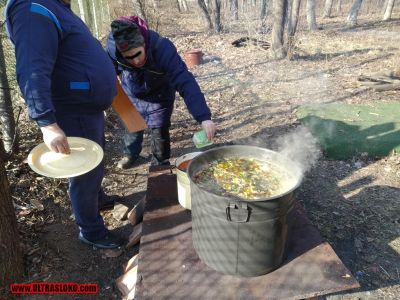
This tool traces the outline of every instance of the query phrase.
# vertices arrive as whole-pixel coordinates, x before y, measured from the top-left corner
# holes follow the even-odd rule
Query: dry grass
[[[399,91],[386,92],[360,91],[355,82],[358,75],[398,67],[400,62],[400,23],[398,19],[388,22],[380,22],[377,14],[371,8],[359,17],[360,26],[350,29],[345,26],[345,14],[326,20],[317,19],[323,30],[312,32],[304,30],[305,20],[302,16],[291,60],[273,61],[270,52],[255,46],[236,48],[230,44],[234,40],[248,35],[270,42],[270,34],[258,35],[254,29],[258,21],[252,15],[237,22],[226,22],[226,33],[215,35],[205,32],[201,14],[191,1],[191,11],[178,17],[175,7],[169,6],[167,11],[163,8],[161,33],[173,40],[181,54],[188,48],[201,48],[206,55],[204,64],[192,70],[203,90],[218,127],[215,145],[231,143],[252,144],[275,149],[275,140],[299,125],[292,112],[298,104],[335,102],[352,103],[372,103],[376,101],[399,101]],[[399,158],[397,154],[380,159],[358,157],[345,161],[333,161],[323,157],[307,175],[299,192],[298,200],[304,203],[312,221],[360,283],[363,291],[376,290],[380,298],[391,299],[400,293],[398,258],[400,177]],[[99,282],[101,299],[118,299],[119,295],[112,283],[121,273],[121,267],[138,249],[125,252],[121,257],[105,261],[99,253],[79,244],[76,239],[77,229],[70,217],[70,205],[65,192],[66,181],[37,177],[24,162],[28,153],[41,139],[39,132],[24,115],[20,125],[22,139],[20,152],[6,165],[15,204],[28,207],[29,211],[16,209],[26,257],[26,281],[48,280],[53,281]],[[130,170],[122,171],[116,169],[115,164],[121,156],[121,138],[124,131],[114,113],[109,111],[107,125],[106,170],[105,187],[108,193],[131,194],[138,198],[146,189],[147,168],[149,160]],[[172,122],[172,159],[195,150],[191,140],[192,133],[200,128],[188,113],[183,101],[178,98]],[[107,224],[124,234],[130,228],[106,215]],[[32,198],[43,202],[45,210],[41,211],[31,205]],[[147,143],[143,155],[149,155]]]

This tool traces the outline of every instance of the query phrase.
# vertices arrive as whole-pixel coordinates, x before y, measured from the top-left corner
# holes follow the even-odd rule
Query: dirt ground
[[[400,91],[377,92],[362,89],[357,82],[357,75],[392,69],[400,66],[400,17],[388,22],[379,22],[380,16],[371,14],[359,17],[359,27],[345,28],[343,16],[319,21],[322,30],[310,33],[300,25],[292,60],[273,60],[270,51],[254,46],[235,48],[230,43],[236,39],[251,34],[238,23],[233,25],[234,30],[220,35],[209,35],[203,32],[200,16],[188,14],[182,20],[174,21],[172,26],[163,28],[162,33],[174,41],[180,53],[189,48],[201,48],[205,54],[204,63],[192,70],[203,90],[218,128],[214,146],[229,144],[250,144],[277,150],[276,140],[301,126],[294,115],[296,105],[334,102],[351,103],[374,103],[378,101],[400,101]],[[296,199],[304,204],[310,219],[361,285],[359,290],[341,293],[345,299],[398,299],[400,292],[400,156],[396,153],[383,158],[374,158],[365,154],[345,161],[335,161],[322,156],[306,174]],[[71,217],[71,208],[66,192],[66,180],[44,178],[31,171],[25,160],[29,152],[41,139],[39,132],[23,113],[19,125],[21,136],[21,150],[6,166],[16,210],[25,256],[26,282],[42,281],[61,282],[98,283],[101,290],[96,299],[121,299],[114,281],[122,272],[122,266],[138,251],[138,247],[124,250],[118,258],[107,258],[102,251],[94,250],[78,241],[78,229]],[[129,205],[133,205],[145,194],[150,156],[147,138],[141,161],[133,168],[121,171],[115,167],[121,156],[121,140],[124,130],[111,109],[107,114],[106,174],[103,185],[107,193],[129,197]],[[195,150],[191,140],[192,133],[200,128],[188,113],[181,98],[177,98],[172,124],[172,162],[178,156]],[[132,225],[116,220],[111,213],[105,213],[105,221],[110,228],[127,237],[132,229]],[[255,36],[266,41],[271,41],[270,33]],[[353,292],[364,292],[359,296],[349,294]],[[56,299],[61,297],[46,297]]]

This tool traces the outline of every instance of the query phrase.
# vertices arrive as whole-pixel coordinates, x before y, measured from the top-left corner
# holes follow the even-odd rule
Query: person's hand
[[[66,154],[70,154],[70,148],[65,134],[61,128],[56,124],[58,123],[54,123],[49,125],[41,127],[40,128],[42,132],[43,136],[43,140],[44,142],[50,150],[55,152],[58,153]]]
[[[216,127],[213,121],[209,120],[206,120],[201,123],[203,129],[206,133],[209,140],[212,140],[214,137],[216,131]]]

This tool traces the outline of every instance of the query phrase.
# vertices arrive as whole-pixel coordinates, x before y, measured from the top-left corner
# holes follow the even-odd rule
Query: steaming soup
[[[288,183],[293,181],[289,173],[284,169],[272,164],[267,163],[263,161],[251,158],[241,158],[231,158],[219,159],[210,163],[203,169],[194,175],[194,181],[202,188],[210,192],[223,196],[236,196],[248,200],[252,200],[267,198],[282,193],[288,189]]]

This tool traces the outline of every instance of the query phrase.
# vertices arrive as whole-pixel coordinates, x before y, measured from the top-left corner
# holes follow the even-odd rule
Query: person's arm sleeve
[[[40,127],[48,125],[56,122],[51,95],[51,77],[58,53],[58,48],[60,36],[63,33],[61,27],[53,13],[45,7],[40,5],[36,6],[28,2],[30,5],[24,5],[14,10],[12,17],[12,32],[10,33],[15,44],[17,80],[26,103],[28,107],[28,111],[30,118],[34,119]]]
[[[182,60],[172,42],[165,38],[164,38],[160,46],[158,47],[156,55],[160,55],[159,59],[162,69],[167,75],[171,84],[184,100],[189,111],[196,121],[201,122],[205,120],[211,120],[211,113],[199,86],[191,72],[189,72],[185,64]]]

